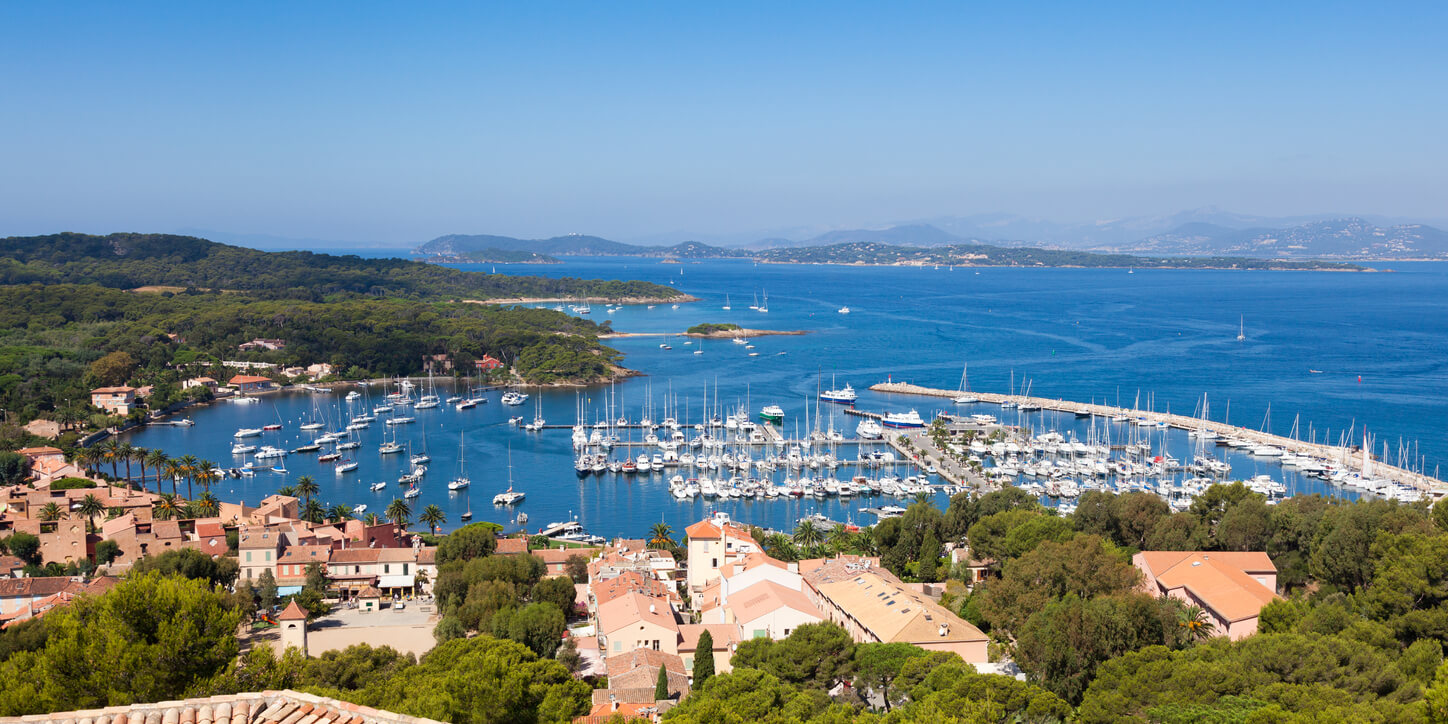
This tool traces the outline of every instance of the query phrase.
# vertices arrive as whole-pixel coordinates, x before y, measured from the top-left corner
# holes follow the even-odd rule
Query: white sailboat
[[[953,400],[956,404],[971,404],[978,403],[979,399],[975,396],[969,393],[968,386],[968,362],[963,368],[962,375],[958,391],[960,394],[956,396]]]
[[[464,440],[464,435],[460,432],[459,467],[458,477],[448,483],[447,486],[449,490],[458,490],[466,488],[470,485],[470,479],[466,476],[464,458],[465,447]]]
[[[767,291],[762,292],[762,301],[757,310],[761,313],[768,313],[768,304]]]
[[[1244,314],[1239,319],[1239,333],[1236,338],[1238,342],[1246,340],[1244,330]]]
[[[493,501],[493,505],[511,506],[521,502],[525,497],[525,493],[520,491],[515,491],[513,488],[511,458],[511,448],[509,448],[509,462],[508,466],[509,474],[509,485],[507,490],[494,496]]]
[[[728,294],[726,292],[726,300],[724,306],[723,304],[722,310],[726,311],[730,311],[731,307]]]

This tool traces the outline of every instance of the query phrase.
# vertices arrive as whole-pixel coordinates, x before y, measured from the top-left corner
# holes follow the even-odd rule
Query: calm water
[[[682,339],[637,338],[612,340],[630,367],[648,374],[615,386],[628,417],[635,420],[650,397],[658,420],[671,389],[679,417],[698,422],[706,389],[727,407],[748,399],[752,411],[772,402],[784,406],[786,434],[801,426],[819,380],[854,384],[863,410],[917,409],[927,418],[947,401],[877,395],[863,388],[890,378],[955,389],[967,361],[971,389],[998,392],[1028,384],[1032,395],[1133,405],[1190,413],[1206,392],[1213,417],[1255,428],[1269,429],[1335,440],[1350,426],[1366,427],[1396,455],[1401,443],[1423,457],[1430,474],[1448,449],[1448,265],[1396,264],[1394,274],[1044,269],[865,268],[752,264],[740,261],[665,264],[635,259],[582,259],[555,266],[495,266],[500,273],[635,279],[671,284],[702,299],[694,304],[627,307],[611,315],[596,304],[591,318],[628,332],[677,332],[699,322],[726,321],[757,328],[810,330],[808,336],[755,338],[756,357],[728,341],[704,341],[702,356]],[[214,491],[225,499],[255,501],[306,473],[319,481],[324,502],[364,503],[377,513],[403,491],[394,481],[407,467],[405,456],[379,456],[376,448],[386,437],[427,449],[434,459],[413,510],[433,502],[447,510],[452,528],[469,502],[464,494],[447,492],[446,481],[456,474],[460,433],[465,435],[474,519],[503,521],[511,515],[490,505],[491,496],[507,486],[509,449],[516,488],[525,492],[531,527],[576,516],[593,533],[638,535],[660,519],[678,529],[718,508],[761,526],[790,527],[801,516],[818,510],[837,520],[873,521],[854,510],[897,501],[877,497],[851,500],[675,501],[663,475],[577,479],[567,430],[529,433],[506,424],[511,414],[532,418],[536,399],[549,423],[572,423],[580,403],[593,421],[601,415],[605,389],[544,391],[519,408],[504,407],[491,392],[488,403],[466,412],[447,407],[414,412],[419,423],[388,428],[378,422],[361,434],[360,471],[339,476],[309,455],[290,455],[287,473],[224,481]],[[212,459],[227,468],[240,463],[229,454],[234,430],[282,421],[288,429],[251,441],[295,448],[306,434],[295,429],[316,402],[333,422],[341,416],[341,395],[286,394],[252,405],[221,404],[192,412],[196,427],[152,427],[133,434],[132,443]],[[1250,456],[1230,455],[1235,475],[1271,474],[1296,491],[1317,492],[1326,488]],[[1027,424],[1087,433],[1087,421],[1029,414]],[[852,434],[858,420],[829,405],[823,423]],[[1169,433],[1167,442],[1177,457],[1191,458],[1185,433]],[[746,309],[761,292],[768,292],[768,314]],[[1006,422],[1017,422],[1017,413],[980,405]],[[1245,318],[1246,342],[1236,342],[1239,318]],[[373,493],[367,485],[388,480],[387,491]],[[721,311],[727,292],[733,311]],[[383,390],[371,389],[372,405]]]

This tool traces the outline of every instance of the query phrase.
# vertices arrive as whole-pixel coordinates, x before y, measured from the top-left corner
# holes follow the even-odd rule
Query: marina
[[[1264,328],[1297,330],[1305,323],[1231,311],[1219,326],[1206,319],[1204,295],[1223,295],[1213,273],[1142,271],[1131,277],[1148,305],[1168,283],[1182,298],[1162,313],[1204,328],[1179,351],[1176,331],[1166,335],[1134,319],[1073,315],[1072,306],[1137,294],[1116,284],[1113,270],[984,270],[959,286],[962,270],[807,268],[710,261],[689,267],[688,289],[704,300],[695,305],[618,305],[608,319],[628,332],[669,333],[700,323],[730,321],[758,326],[758,311],[747,311],[751,276],[769,277],[770,319],[783,329],[809,329],[808,335],[761,337],[746,343],[689,338],[665,348],[649,336],[608,340],[642,376],[593,387],[478,387],[438,376],[432,394],[454,402],[418,410],[427,379],[411,379],[412,392],[397,396],[399,381],[334,385],[332,395],[297,389],[251,397],[252,404],[214,404],[181,412],[191,425],[156,424],[126,434],[131,443],[209,460],[235,474],[212,488],[222,499],[256,501],[306,475],[318,480],[321,500],[379,511],[416,481],[413,509],[436,504],[448,515],[443,531],[459,526],[465,514],[511,526],[520,512],[536,521],[577,521],[591,535],[627,534],[661,521],[678,528],[717,510],[770,529],[787,529],[811,514],[852,525],[875,521],[866,508],[905,507],[922,494],[943,508],[955,492],[1013,484],[1039,493],[1043,502],[1070,511],[1073,491],[1146,489],[1177,499],[1204,480],[1244,480],[1279,497],[1314,493],[1351,498],[1385,493],[1333,482],[1289,459],[1252,454],[1251,448],[1199,443],[1190,417],[1159,410],[1190,411],[1204,393],[1234,420],[1261,420],[1270,401],[1277,421],[1301,418],[1303,441],[1313,428],[1318,443],[1293,444],[1283,425],[1264,427],[1276,437],[1235,426],[1243,440],[1323,461],[1357,475],[1362,459],[1343,461],[1341,447],[1321,444],[1330,426],[1334,443],[1349,428],[1377,435],[1373,478],[1411,484],[1382,459],[1385,441],[1398,448],[1409,418],[1430,425],[1443,414],[1413,407],[1425,397],[1388,396],[1398,407],[1364,398],[1368,386],[1333,370],[1373,368],[1357,347],[1314,341],[1314,352],[1296,348],[1293,337],[1264,342]],[[1009,437],[1000,450],[929,450],[930,426],[943,412],[954,426],[990,416]],[[525,272],[675,281],[680,268],[588,258]],[[572,433],[577,424],[613,439],[600,469],[580,477]],[[1261,295],[1256,279],[1302,294],[1326,275],[1235,275],[1232,295]],[[934,301],[973,309],[971,327],[934,314],[917,315],[918,300],[890,292],[907,286]],[[697,426],[744,410],[753,430],[743,437],[706,424],[712,446],[698,465]],[[1401,337],[1391,316],[1375,316],[1375,360],[1419,352],[1382,346]],[[971,342],[969,392],[963,391],[960,350],[950,344],[921,344],[936,328]],[[1117,351],[1080,351],[1099,340],[1120,337],[1148,341]],[[669,416],[684,436],[671,455],[648,437],[663,438]],[[511,507],[490,503],[508,490],[508,448],[512,448],[513,490],[526,496]],[[464,435],[467,489],[447,489],[459,466],[458,435]],[[1418,469],[1430,473],[1442,443],[1425,437]],[[1128,401],[1145,389],[1159,411],[1136,415]],[[1165,361],[1204,345],[1218,351],[1175,367]],[[289,454],[329,431],[339,440],[313,453]],[[788,460],[795,445],[818,466],[790,467]],[[1314,375],[1274,361],[1313,358]],[[1203,452],[1216,460],[1216,469],[1185,470]],[[1068,348],[1057,358],[1037,340],[1042,333]],[[784,414],[779,424],[766,424],[758,415],[771,404]],[[326,425],[306,434],[297,426],[312,422],[314,402]],[[839,289],[851,289],[850,315],[839,315]],[[1061,447],[1078,443],[1091,449],[1068,460]],[[1347,291],[1360,316],[1373,302]],[[1126,406],[1098,404],[1129,389]],[[344,446],[346,455],[329,463],[316,457]],[[1382,276],[1335,277],[1371,286]],[[727,291],[746,301],[722,311]],[[894,456],[894,463],[871,467],[874,454]],[[1025,386],[1032,395],[983,392]],[[886,495],[884,481],[914,484]],[[410,462],[425,447],[432,460],[420,466]],[[1413,377],[1399,391],[1437,382]],[[1142,459],[1145,450],[1164,459],[1160,468]],[[416,418],[412,424],[385,424],[392,416]],[[1398,282],[1413,290],[1413,275],[1398,275]],[[704,479],[714,482],[714,497],[704,495]],[[1313,317],[1310,324],[1332,326],[1330,318]],[[891,376],[919,384],[882,383]],[[675,463],[688,451],[696,464]],[[1228,428],[1207,427],[1222,438]]]

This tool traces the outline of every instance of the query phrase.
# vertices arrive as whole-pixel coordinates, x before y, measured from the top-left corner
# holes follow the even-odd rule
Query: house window
[[[717,558],[713,558],[712,560],[711,558],[711,567],[716,568],[718,567],[718,560]]]
[[[252,554],[249,550],[246,554],[246,560],[249,564],[252,560]]]
[[[390,564],[384,564],[384,574],[386,574],[390,573]]]
[[[402,567],[402,572],[403,576],[408,574],[408,570],[409,564],[403,562]]]
[[[753,638],[764,638],[768,637],[768,633],[767,629],[755,629],[753,632]]]
[[[356,566],[354,566],[354,574],[360,574],[360,565]]]

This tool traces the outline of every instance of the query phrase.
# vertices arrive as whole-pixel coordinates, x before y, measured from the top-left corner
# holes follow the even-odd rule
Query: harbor
[[[1045,410],[1074,415],[1109,419],[1134,425],[1164,426],[1203,436],[1207,433],[1220,444],[1239,441],[1263,450],[1273,458],[1288,453],[1330,463],[1344,473],[1340,480],[1344,484],[1369,484],[1373,481],[1386,481],[1392,485],[1406,486],[1423,493],[1446,490],[1443,481],[1373,459],[1370,445],[1353,447],[1312,442],[1251,429],[1204,418],[1168,413],[1054,399],[971,391],[970,396],[983,403],[1026,409]],[[870,386],[872,391],[897,395],[909,395],[952,400],[962,395],[961,391],[932,388],[901,382],[885,382]]]

